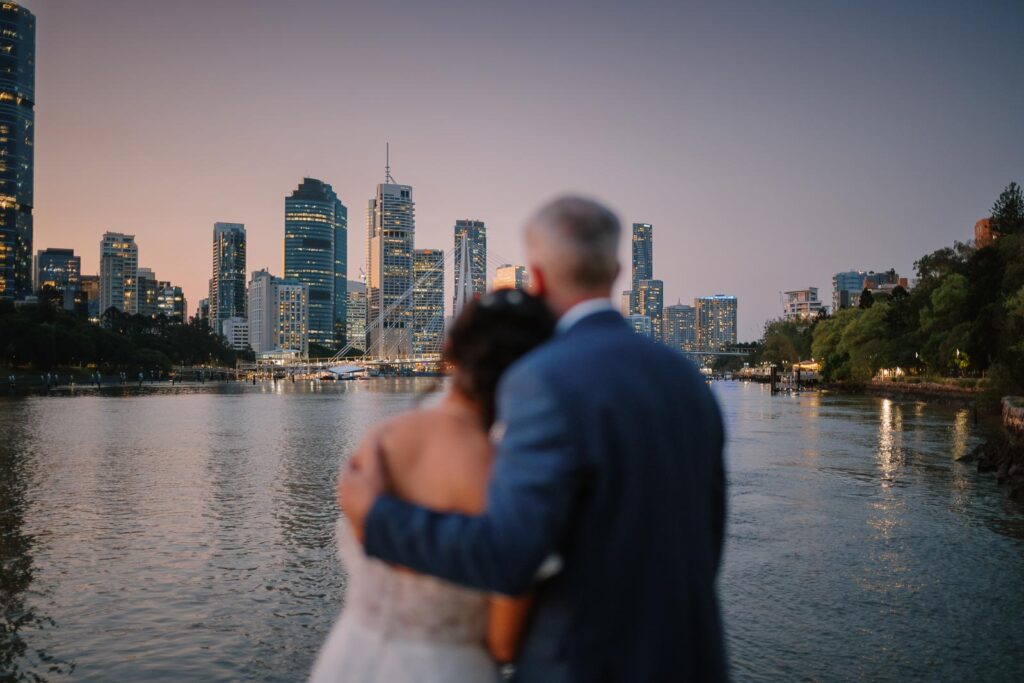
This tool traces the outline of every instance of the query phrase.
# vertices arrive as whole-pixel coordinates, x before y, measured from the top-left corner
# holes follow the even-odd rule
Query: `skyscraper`
[[[121,233],[109,232],[103,234],[100,247],[100,296],[99,315],[101,316],[111,307],[129,314],[136,314],[138,310],[138,248],[134,240],[134,236]]]
[[[737,340],[737,300],[735,296],[716,295],[696,298],[694,306],[697,316],[698,350],[703,351],[721,351],[735,345]]]
[[[653,328],[651,319],[646,315],[632,314],[626,317],[627,322],[636,333],[649,338],[653,338]]]
[[[633,223],[632,230],[632,259],[630,311],[634,314],[641,314],[639,299],[640,281],[645,280],[651,280],[653,276],[653,225],[645,223]]]
[[[475,299],[484,294],[487,286],[487,233],[485,223],[479,220],[461,219],[455,221],[454,230],[454,252],[453,256],[455,292],[459,292],[461,284],[461,274],[464,270],[469,273],[469,278],[471,285],[469,291]],[[469,267],[464,269],[462,265],[463,251],[468,255]],[[465,249],[462,247],[465,240]]]
[[[301,184],[285,201],[284,277],[307,285],[309,302],[309,342],[330,347],[345,344],[347,292],[347,209],[338,198],[330,185],[318,179],[304,178]]]
[[[297,281],[275,277],[265,270],[253,271],[248,290],[248,342],[254,353],[260,354],[286,350],[304,357],[308,350],[308,288]]]
[[[65,310],[73,310],[76,298],[80,295],[81,260],[72,249],[49,248],[36,252],[33,290],[44,296],[53,296]]]
[[[650,318],[653,332],[652,337],[658,340],[663,340],[663,313],[664,291],[663,280],[644,279],[639,281],[635,290],[637,298],[639,314]]]
[[[246,232],[243,224],[235,223],[216,222],[214,225],[212,249],[212,277],[209,291],[211,327],[217,334],[222,334],[222,326],[225,321],[231,318],[245,317],[246,301]]]
[[[412,294],[414,262],[415,206],[412,187],[389,182],[378,184],[375,198],[369,200],[367,213],[368,249],[367,318],[368,322],[367,353],[379,357],[406,357],[412,352]]]
[[[2,2],[0,6],[0,161],[0,280],[0,298],[19,299],[32,293],[32,280],[34,157],[35,16],[15,2]]]
[[[680,351],[688,352],[697,350],[697,321],[695,308],[689,305],[677,304],[668,306],[665,310],[664,328],[664,341],[670,347]]]
[[[445,322],[444,317],[444,252],[439,249],[417,249],[414,254],[413,325],[413,355],[441,354]]]
[[[508,264],[505,264],[498,267],[492,285],[492,289],[496,290],[507,289],[516,289],[525,290],[529,288],[529,275],[525,266]]]

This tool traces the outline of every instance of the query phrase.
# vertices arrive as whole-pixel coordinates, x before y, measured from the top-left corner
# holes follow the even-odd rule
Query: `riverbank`
[[[998,483],[1006,486],[1012,498],[1024,503],[1024,397],[1005,397],[1002,402],[1002,431],[960,458],[960,462],[976,462],[978,472],[995,472]]]
[[[841,382],[823,383],[820,388],[841,393],[864,394],[902,399],[912,399],[934,401],[956,405],[972,405],[986,394],[984,388],[976,385],[928,381],[912,382],[885,380],[875,380],[867,383]]]

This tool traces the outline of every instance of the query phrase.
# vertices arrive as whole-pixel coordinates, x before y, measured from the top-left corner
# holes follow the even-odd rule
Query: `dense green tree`
[[[1016,182],[1011,182],[1000,195],[992,207],[990,223],[992,230],[1002,235],[1016,234],[1024,232],[1024,195]]]
[[[869,288],[865,288],[861,293],[858,307],[861,309],[868,309],[872,307],[874,303],[874,296]]]

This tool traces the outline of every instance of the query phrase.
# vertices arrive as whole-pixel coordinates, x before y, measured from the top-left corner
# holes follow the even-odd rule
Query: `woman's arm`
[[[501,664],[515,661],[533,600],[531,595],[518,598],[512,598],[501,596],[493,596],[490,601],[487,646],[492,657]]]

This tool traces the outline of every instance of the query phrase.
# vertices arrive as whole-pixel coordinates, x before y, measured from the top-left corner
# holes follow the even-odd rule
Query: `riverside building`
[[[735,345],[737,341],[737,317],[738,303],[735,296],[719,295],[695,298],[694,305],[697,319],[698,351],[723,351]]]
[[[417,249],[414,253],[413,324],[413,355],[420,357],[427,355],[437,355],[441,353],[445,325],[444,306],[444,252],[439,249]]]

